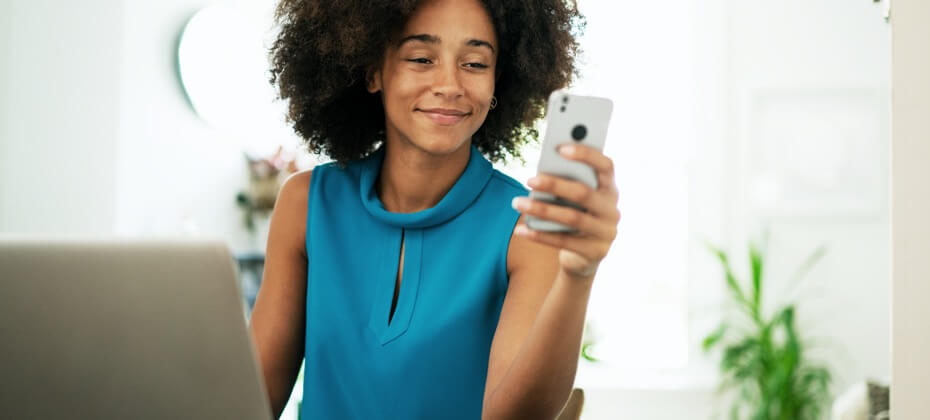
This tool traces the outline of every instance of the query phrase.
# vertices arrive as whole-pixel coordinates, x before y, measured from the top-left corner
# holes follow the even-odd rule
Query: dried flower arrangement
[[[244,211],[244,224],[248,231],[255,233],[255,220],[257,216],[267,217],[273,209],[277,195],[284,180],[289,176],[299,170],[296,161],[296,155],[285,152],[283,147],[279,146],[273,155],[262,158],[254,158],[245,153],[249,171],[249,184],[247,189],[236,194],[236,202]]]

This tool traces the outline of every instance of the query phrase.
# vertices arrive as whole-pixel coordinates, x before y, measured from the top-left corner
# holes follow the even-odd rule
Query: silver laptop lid
[[[4,418],[29,419],[77,418],[98,419],[266,419],[272,416],[255,353],[247,328],[233,259],[223,242],[210,240],[42,239],[0,237],[0,409]]]

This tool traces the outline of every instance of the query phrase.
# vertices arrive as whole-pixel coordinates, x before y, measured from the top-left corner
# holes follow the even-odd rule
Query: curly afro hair
[[[380,95],[367,92],[366,74],[371,67],[379,65],[390,42],[401,30],[420,2],[416,0],[280,0],[274,15],[280,30],[270,50],[271,73],[270,82],[276,86],[278,97],[289,101],[287,120],[302,139],[308,151],[317,155],[324,154],[344,166],[348,161],[366,157],[385,137],[385,115]],[[533,124],[544,115],[546,102],[551,92],[569,85],[577,74],[575,59],[579,52],[577,37],[584,28],[584,19],[573,0],[481,0],[494,25],[499,47],[495,95],[501,100],[472,138],[472,143],[492,162],[522,157],[520,151],[523,145],[539,140]]]

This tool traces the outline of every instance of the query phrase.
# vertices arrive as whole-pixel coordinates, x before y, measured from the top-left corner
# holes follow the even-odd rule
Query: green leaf
[[[587,342],[582,345],[581,352],[581,357],[591,362],[599,362],[600,360],[589,354],[590,350],[594,343],[590,342]]]
[[[752,275],[752,303],[756,313],[761,313],[761,297],[762,279],[763,257],[759,249],[754,245],[750,243],[750,260]]]
[[[722,339],[728,329],[728,325],[724,323],[719,326],[716,330],[703,339],[702,343],[702,347],[704,352],[708,352],[714,345]]]
[[[725,251],[710,243],[705,240],[705,246],[716,256],[723,266],[726,278],[726,283],[730,291],[736,299],[738,303],[741,303],[751,310],[752,306],[746,297],[743,291],[733,273],[732,270],[727,253]]]

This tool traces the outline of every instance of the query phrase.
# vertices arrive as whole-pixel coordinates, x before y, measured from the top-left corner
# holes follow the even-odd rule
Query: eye
[[[411,59],[407,59],[406,61],[415,63],[420,64],[431,64],[431,60],[427,58],[415,58]]]
[[[489,67],[489,66],[482,63],[474,62],[470,62],[472,63],[466,63],[465,66],[468,67],[478,69],[485,69]]]

